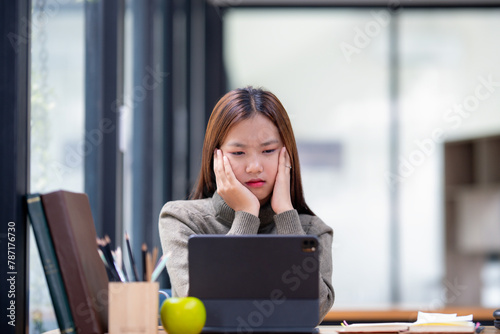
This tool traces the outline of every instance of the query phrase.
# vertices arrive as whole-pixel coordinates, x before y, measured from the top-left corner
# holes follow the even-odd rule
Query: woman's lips
[[[264,184],[266,182],[260,179],[254,179],[247,182],[245,183],[250,187],[262,187]]]

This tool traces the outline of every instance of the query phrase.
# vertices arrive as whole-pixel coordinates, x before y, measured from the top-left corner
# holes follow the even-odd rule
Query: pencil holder
[[[109,334],[157,334],[158,330],[159,288],[158,282],[131,282],[127,283],[113,282],[109,282]]]

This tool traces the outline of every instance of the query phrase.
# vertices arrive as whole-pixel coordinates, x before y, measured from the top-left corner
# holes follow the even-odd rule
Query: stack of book
[[[58,191],[47,194],[33,194],[27,196],[27,202],[28,212],[35,236],[59,327],[61,333],[104,334],[108,329],[108,278],[105,266],[98,253],[96,246],[96,232],[88,198],[85,194],[62,191]]]
[[[418,333],[475,333],[475,326],[473,322],[472,315],[458,316],[454,314],[431,313],[419,312],[418,314],[417,321],[413,322],[378,323],[358,324],[343,324],[343,328],[338,332],[351,334],[358,333],[375,333],[380,334],[385,333],[398,334],[403,332]]]

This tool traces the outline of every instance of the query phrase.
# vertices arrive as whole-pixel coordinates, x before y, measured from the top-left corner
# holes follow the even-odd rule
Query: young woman
[[[206,129],[200,174],[190,200],[168,202],[162,209],[159,221],[160,236],[164,253],[171,254],[167,266],[174,296],[186,296],[188,292],[188,281],[187,244],[189,236],[196,234],[224,234],[231,235],[254,234],[277,234],[316,235],[319,239],[320,283],[320,321],[327,313],[334,303],[334,293],[331,282],[332,272],[331,250],[333,234],[332,229],[318,218],[308,207],[303,196],[297,147],[288,115],[278,98],[268,91],[248,87],[231,91],[221,98],[213,110]]]

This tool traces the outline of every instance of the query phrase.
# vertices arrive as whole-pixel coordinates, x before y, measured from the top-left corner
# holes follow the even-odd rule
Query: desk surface
[[[418,311],[414,310],[391,309],[375,310],[364,310],[360,309],[346,310],[338,310],[332,309],[327,315],[324,320],[332,325],[319,326],[320,334],[337,334],[339,329],[341,329],[340,323],[344,320],[348,322],[414,322],[417,318]],[[485,320],[492,321],[494,309],[476,308],[451,308],[439,309],[428,311],[434,313],[455,313],[459,315],[464,315],[473,314],[473,319],[480,322]],[[481,334],[500,334],[500,330],[488,325]],[[43,333],[46,334],[59,334],[59,330],[54,330]],[[165,333],[162,329],[158,333]]]
[[[418,310],[402,309],[391,308],[375,310],[373,309],[369,309],[336,310],[335,307],[326,315],[324,321],[335,324],[339,324],[343,321],[352,322],[413,322],[417,320]],[[466,315],[473,314],[474,321],[492,321],[494,309],[474,307],[456,307],[452,308],[448,308],[428,310],[420,310],[426,312],[451,314],[455,313],[458,315]]]
[[[337,334],[338,330],[342,328],[341,326],[319,326],[320,334]],[[500,334],[500,330],[492,326],[486,326],[484,330],[480,333],[483,334]]]
[[[341,326],[319,326],[319,330],[320,334],[337,334],[338,330],[342,328]],[[500,334],[500,330],[499,330],[492,326],[487,326],[482,332],[481,334]],[[54,330],[47,332],[43,333],[45,334],[60,334],[59,330],[57,329],[58,330]],[[161,327],[159,330],[159,334],[164,333],[166,333]]]

